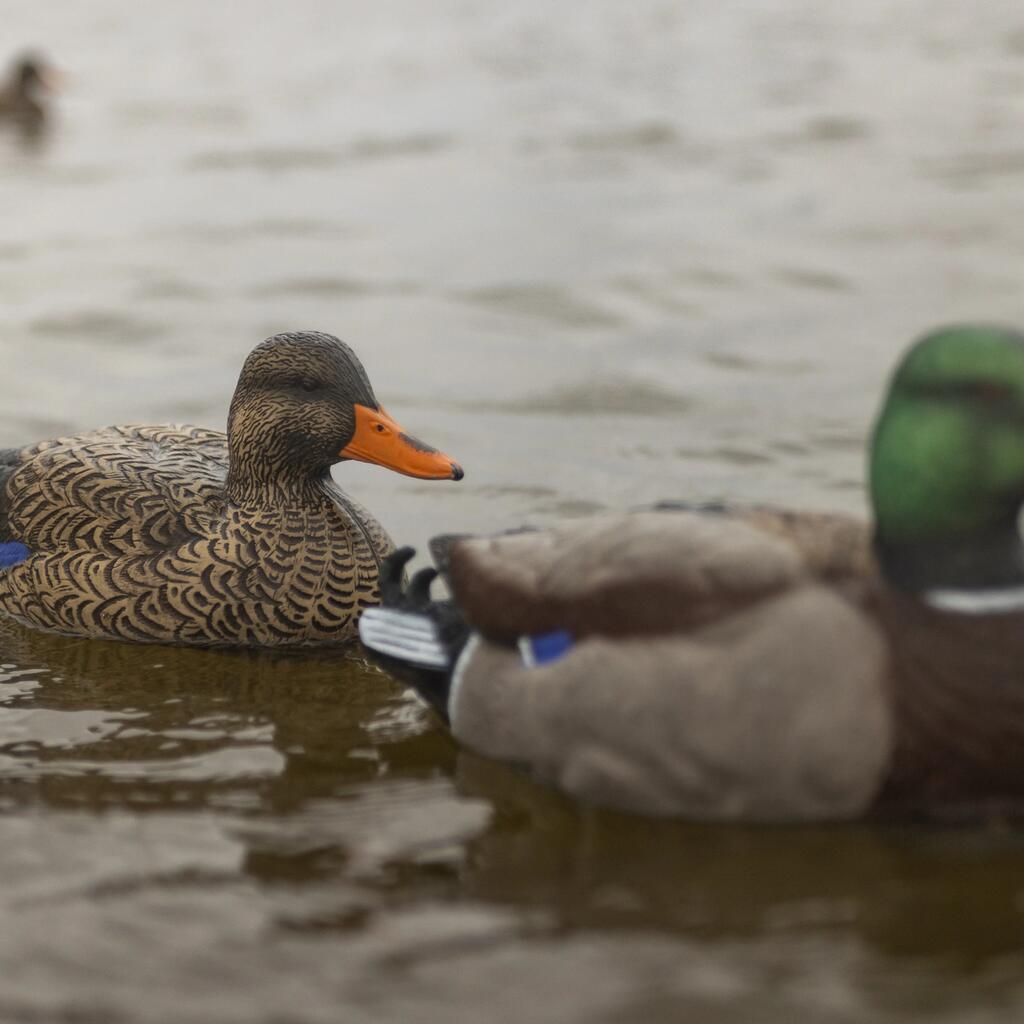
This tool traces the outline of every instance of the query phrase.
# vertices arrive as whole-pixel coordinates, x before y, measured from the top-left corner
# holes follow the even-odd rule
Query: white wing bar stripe
[[[360,639],[366,647],[378,652],[422,667],[444,669],[448,668],[448,655],[438,638],[434,622],[422,614],[401,612],[394,609],[372,608],[364,612],[359,621]]]
[[[924,592],[923,597],[927,604],[939,610],[969,614],[1007,613],[1024,610],[1024,587],[1005,587],[972,590],[936,589]]]

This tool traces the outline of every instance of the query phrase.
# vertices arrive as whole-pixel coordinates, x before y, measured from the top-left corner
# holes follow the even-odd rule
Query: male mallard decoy
[[[445,714],[456,737],[483,754],[521,763],[581,799],[638,812],[720,820],[821,820],[896,813],[953,816],[1024,810],[1024,552],[1017,522],[1024,495],[1024,335],[992,327],[958,327],[937,331],[910,349],[894,376],[874,432],[869,462],[874,529],[844,516],[671,508],[569,523],[559,528],[441,544],[454,603],[429,601],[430,570],[423,570],[403,592],[400,571],[412,550],[397,551],[384,571],[384,607],[364,613],[359,629],[365,645]]]
[[[56,89],[57,75],[44,59],[34,53],[25,53],[12,64],[6,81],[0,85],[0,117],[10,118],[31,125],[41,122],[46,114],[45,95]]]
[[[193,426],[119,426],[0,453],[0,542],[0,605],[0,610],[30,625],[82,636],[202,645],[284,645],[344,642],[355,637],[358,612],[377,601],[380,562],[395,546],[378,522],[332,482],[330,465],[348,459],[370,462],[422,479],[462,479],[462,469],[448,457],[405,433],[379,406],[362,365],[348,346],[328,333],[302,332],[275,335],[257,346],[246,359],[230,406],[227,434]]]

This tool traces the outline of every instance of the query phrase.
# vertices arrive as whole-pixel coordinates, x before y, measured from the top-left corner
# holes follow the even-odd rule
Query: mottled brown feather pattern
[[[21,465],[7,482],[10,530],[34,551],[32,557],[3,574],[0,608],[22,621],[58,632],[129,640],[217,645],[243,644],[266,645],[342,642],[353,638],[360,609],[377,602],[379,563],[394,546],[375,519],[331,484],[324,484],[318,508],[235,507],[226,498],[227,451],[225,434],[193,427],[117,427],[26,448]]]
[[[158,552],[175,538],[200,533],[223,505],[228,460],[224,433],[189,426],[120,426],[41,443],[23,450],[19,465],[7,482],[9,532],[34,550],[79,548],[114,553]]]

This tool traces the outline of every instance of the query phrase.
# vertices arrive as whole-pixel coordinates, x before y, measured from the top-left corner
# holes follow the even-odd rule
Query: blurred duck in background
[[[61,76],[45,58],[34,52],[26,52],[15,59],[0,89],[0,118],[18,123],[24,127],[31,128],[41,127],[49,113],[49,97],[58,90]]]
[[[972,818],[1024,813],[1024,551],[1018,521],[1024,496],[1024,334],[993,327],[952,327],[932,333],[908,351],[893,378],[869,449],[873,525],[851,517],[777,510],[669,505],[646,512],[573,521],[556,528],[481,538],[438,538],[431,546],[455,600],[431,601],[432,569],[423,569],[404,589],[401,569],[414,552],[402,548],[384,569],[383,607],[365,612],[359,626],[364,643],[389,671],[408,682],[447,719],[456,737],[483,754],[520,764],[582,800],[635,812],[722,821],[811,821],[885,815]]]

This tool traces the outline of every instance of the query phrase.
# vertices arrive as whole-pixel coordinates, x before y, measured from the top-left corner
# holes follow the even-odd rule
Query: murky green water
[[[115,422],[185,420],[220,427],[243,355],[269,332],[310,327],[338,332],[358,349],[388,410],[467,467],[462,484],[424,484],[358,465],[336,476],[404,542],[447,529],[483,530],[671,497],[756,499],[844,509],[862,508],[862,443],[883,378],[905,341],[936,322],[977,317],[1022,323],[1024,18],[1017,3],[646,0],[561,5],[453,0],[182,2],[156,7],[103,0],[5,9],[5,45],[44,44],[71,78],[52,132],[31,144],[0,132],[0,444]],[[5,624],[0,635],[0,1020],[16,1022],[702,1021],[981,1021],[1015,1019],[1024,1004],[1024,839],[1016,832],[906,828],[724,829],[645,822],[581,809],[508,770],[459,751],[408,695],[350,654],[214,653],[88,643],[33,634]]]

